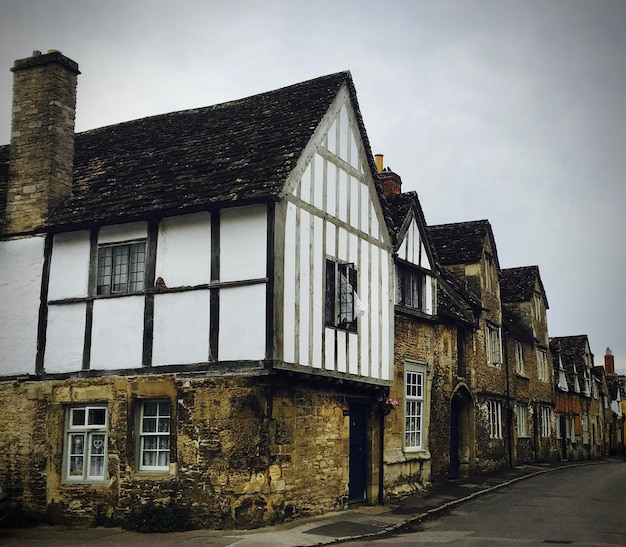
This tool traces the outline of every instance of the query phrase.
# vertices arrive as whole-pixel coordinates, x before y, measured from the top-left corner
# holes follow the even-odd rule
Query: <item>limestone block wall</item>
[[[396,313],[395,320],[394,365],[394,384],[390,387],[389,397],[399,401],[399,406],[384,419],[385,431],[384,464],[384,484],[385,498],[398,499],[429,486],[431,479],[431,454],[429,446],[430,409],[432,377],[432,366],[434,355],[435,339],[434,324],[426,320]],[[431,372],[427,374],[424,389],[425,393],[422,422],[423,450],[413,452],[404,450],[404,419],[405,365],[407,361],[419,364],[430,365]]]
[[[155,376],[79,378],[64,380],[9,382],[0,383],[0,390],[6,417],[0,426],[0,481],[19,510],[38,514],[53,522],[73,521],[92,522],[99,518],[122,519],[130,509],[145,501],[164,502],[173,500],[190,508],[197,525],[210,528],[254,527],[303,515],[311,515],[341,509],[346,505],[348,490],[349,422],[343,411],[348,408],[345,397],[308,389],[263,385],[253,378],[186,379],[164,374]],[[107,464],[106,481],[91,484],[68,483],[63,472],[66,410],[71,404],[106,404],[108,417]],[[138,471],[136,425],[141,401],[147,399],[169,400],[171,404],[170,466],[168,471],[146,473]]]

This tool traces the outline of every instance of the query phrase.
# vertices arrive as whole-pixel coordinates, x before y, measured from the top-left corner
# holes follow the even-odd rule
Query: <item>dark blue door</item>
[[[355,403],[350,403],[350,441],[349,464],[349,502],[355,502],[364,501],[366,497],[367,475],[366,471],[367,467],[367,412],[368,408],[366,405]]]

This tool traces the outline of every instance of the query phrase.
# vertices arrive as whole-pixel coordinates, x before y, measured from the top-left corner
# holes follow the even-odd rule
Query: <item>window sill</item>
[[[531,380],[529,376],[527,376],[524,374],[516,371],[515,374],[516,377],[523,380],[529,381]]]

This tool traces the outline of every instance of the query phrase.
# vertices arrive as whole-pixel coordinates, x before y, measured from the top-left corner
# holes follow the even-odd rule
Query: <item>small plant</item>
[[[396,407],[399,404],[397,400],[389,398],[388,396],[378,396],[377,400],[379,408],[383,415],[389,415],[393,409],[394,411]]]
[[[124,529],[137,531],[143,533],[152,533],[182,531],[189,530],[194,528],[189,508],[172,500],[164,504],[156,504],[150,500],[134,507],[125,520],[123,524]]]

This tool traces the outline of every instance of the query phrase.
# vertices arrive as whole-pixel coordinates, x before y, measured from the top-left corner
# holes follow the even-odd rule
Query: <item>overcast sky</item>
[[[613,348],[617,369],[626,374],[626,250],[626,0],[443,0],[369,1],[145,0],[0,0],[0,120],[0,145],[9,143],[12,61],[30,56],[33,50],[57,49],[80,64],[76,128],[80,131],[155,114],[224,102],[342,70],[351,70],[373,152],[385,154],[385,164],[403,178],[403,191],[418,191],[428,224],[488,219],[494,230],[501,268],[539,264],[549,303],[548,319],[550,336],[588,334],[597,365],[602,364],[606,346]]]

